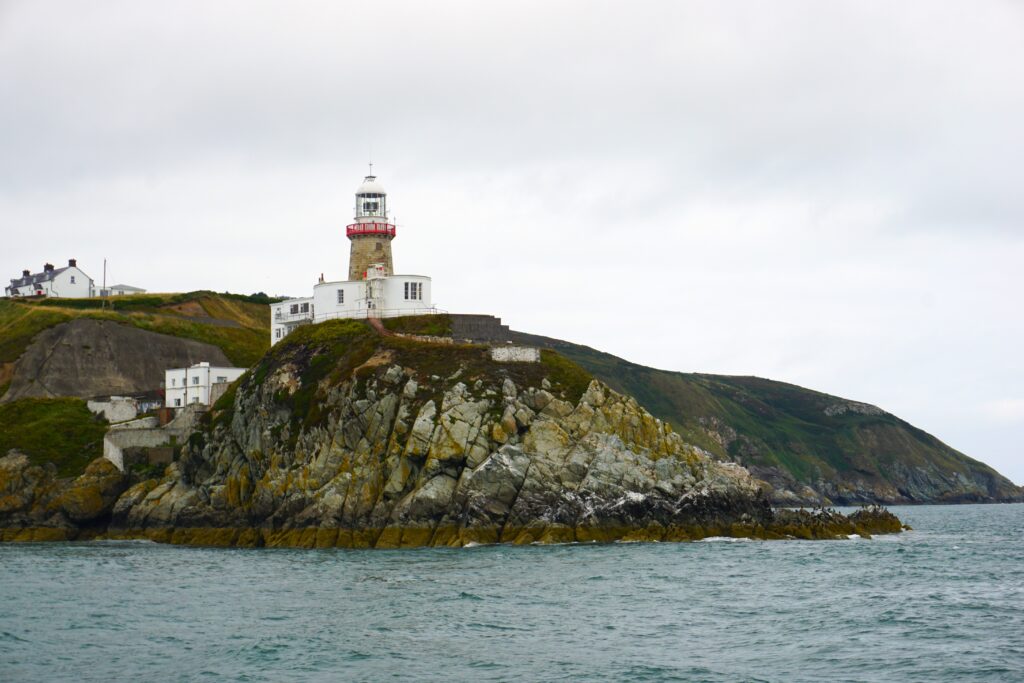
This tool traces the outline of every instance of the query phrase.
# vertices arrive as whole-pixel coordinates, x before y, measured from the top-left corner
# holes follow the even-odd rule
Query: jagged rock
[[[29,534],[21,536],[22,540],[63,540],[77,536],[81,527],[88,527],[98,521],[104,521],[111,513],[117,500],[128,485],[128,478],[106,459],[99,458],[90,463],[79,477],[60,479],[53,465],[41,466],[32,464],[26,455],[13,451],[0,460],[0,530],[7,529],[0,535],[2,539],[21,530],[29,530]],[[60,530],[61,534],[51,537],[38,532],[42,529]]]
[[[682,540],[714,534],[765,536],[776,519],[762,493],[763,484],[737,465],[715,461],[642,409],[635,401],[595,381],[575,388],[545,376],[544,367],[513,368],[492,362],[485,350],[457,349],[453,367],[444,368],[437,357],[449,348],[396,346],[385,353],[352,343],[351,349],[368,355],[349,358],[341,345],[336,367],[348,369],[333,376],[310,375],[311,360],[327,350],[295,343],[276,348],[239,386],[229,418],[211,421],[204,438],[191,444],[160,480],[138,483],[113,500],[127,484],[96,463],[51,505],[72,526],[111,515],[111,535],[185,543],[260,545],[339,545],[352,547],[629,540]],[[0,491],[11,480],[19,491],[31,473],[26,460],[0,461]],[[416,362],[426,362],[431,371],[418,371]]]

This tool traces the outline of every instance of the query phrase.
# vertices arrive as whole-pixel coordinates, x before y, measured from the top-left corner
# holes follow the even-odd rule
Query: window
[[[300,312],[304,313],[308,313],[309,311],[309,303],[302,303],[300,307]]]
[[[179,408],[182,404],[182,399],[178,398],[174,398],[174,406]]]
[[[340,304],[344,304],[344,291],[343,289],[339,289],[338,291],[337,289],[337,303]]]
[[[70,282],[71,284],[75,284],[76,283],[76,279],[74,275],[70,276]]]
[[[297,304],[294,304],[290,306],[290,314],[296,314],[299,312],[299,308]]]
[[[193,376],[192,380],[192,384],[194,385],[198,385],[199,383],[200,377],[198,376]]]
[[[199,398],[198,396],[194,396],[191,402],[194,404],[198,404],[199,402]]]
[[[219,376],[215,379],[217,383],[226,383],[229,379],[225,376]]]
[[[414,282],[406,282],[404,285],[404,298],[407,300],[422,300],[422,283]]]
[[[174,378],[172,378],[171,382],[171,386],[176,386],[176,379]]]
[[[275,337],[276,339],[280,339],[282,330],[279,328],[275,330]]]

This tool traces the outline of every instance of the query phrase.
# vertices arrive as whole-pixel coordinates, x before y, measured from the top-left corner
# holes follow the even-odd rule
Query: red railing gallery
[[[351,237],[355,235],[380,235],[395,238],[396,230],[396,225],[385,223],[367,222],[369,223],[359,223],[351,224],[346,226],[346,236]]]

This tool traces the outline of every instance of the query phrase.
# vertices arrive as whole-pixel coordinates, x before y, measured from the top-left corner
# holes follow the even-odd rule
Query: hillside
[[[767,503],[760,483],[741,467],[712,459],[641,408],[633,398],[616,393],[555,352],[545,350],[537,362],[500,362],[487,346],[383,334],[365,321],[335,320],[299,328],[271,350],[219,403],[158,480],[121,475],[106,460],[95,460],[77,479],[62,481],[18,452],[0,458],[0,490],[11,491],[0,511],[0,540],[55,540],[103,536],[206,545],[393,548],[397,547],[628,541],[686,541],[721,535],[758,538],[839,538],[901,531],[900,521],[883,510],[862,510],[848,517],[832,512],[774,510]]]
[[[149,384],[158,386],[163,375],[155,376],[153,368],[163,368],[202,354],[202,348],[215,348],[232,364],[243,367],[252,366],[269,348],[269,299],[262,295],[245,296],[199,291],[182,294],[150,294],[102,299],[84,299],[0,300],[0,396],[5,395],[15,377],[15,364],[44,332],[53,336],[40,341],[45,346],[77,344],[75,353],[67,352],[61,373],[72,375],[55,395],[92,395],[99,386],[95,380],[103,363],[89,360],[90,353],[97,352],[95,326],[83,325],[83,320],[110,324],[149,334],[116,334],[109,326],[99,342],[115,346],[105,349],[108,355],[119,356],[125,353],[145,354],[153,367],[140,368],[137,372],[146,374]],[[51,360],[48,353],[40,352],[33,358],[26,358],[18,372],[22,375],[22,384],[28,384],[40,375],[42,362]],[[157,335],[190,341],[168,357],[154,352],[154,348],[174,348],[173,344],[159,344]],[[93,331],[93,335],[67,334],[53,331],[67,322]],[[132,383],[114,381],[106,393],[131,392]],[[66,387],[77,376],[82,377],[83,387]],[[74,367],[75,373],[65,372]]]
[[[830,502],[834,504],[1020,501],[1024,496],[1022,490],[990,467],[951,448],[933,436],[876,407],[769,379],[673,372],[641,366],[591,348],[551,338],[513,332],[515,340],[557,350],[618,391],[632,395],[654,415],[672,424],[684,438],[721,458],[740,463],[774,487],[773,499],[780,504]]]
[[[722,459],[740,463],[773,487],[772,499],[778,504],[1015,501],[1024,498],[1022,490],[987,466],[947,446],[934,437],[873,406],[766,379],[682,373],[648,368],[584,346],[546,337],[509,331],[499,325],[488,332],[558,351],[619,392],[633,396],[655,416],[669,423],[688,441]],[[113,298],[113,309],[100,309],[101,300],[0,301],[0,396],[87,396],[105,393],[131,393],[143,385],[131,377],[146,375],[148,387],[159,386],[161,368],[224,355],[234,365],[253,367],[269,348],[269,299],[262,295],[244,296],[202,292]],[[395,331],[439,335],[452,334],[452,318],[485,318],[489,316],[432,316],[385,321]],[[59,326],[71,322],[87,329],[96,322],[136,331],[137,335],[111,335],[109,329],[69,332]],[[51,374],[72,385],[51,381],[45,393],[31,387],[47,363]],[[95,352],[95,346],[112,345],[105,358]],[[16,379],[14,361],[20,357],[24,368]],[[162,342],[144,334],[166,335]],[[129,365],[135,374],[125,377]],[[60,353],[47,352],[56,345]]]

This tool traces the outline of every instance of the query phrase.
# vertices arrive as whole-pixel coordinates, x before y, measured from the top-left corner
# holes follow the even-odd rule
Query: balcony
[[[350,238],[354,236],[368,235],[375,236],[381,236],[390,238],[394,238],[396,234],[396,227],[394,224],[371,222],[366,223],[357,223],[346,226],[346,236]]]

